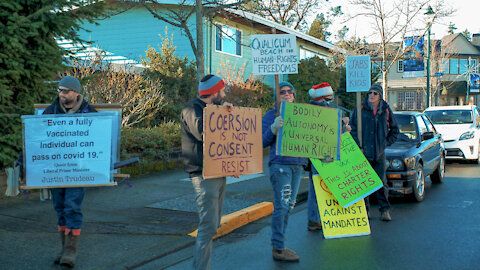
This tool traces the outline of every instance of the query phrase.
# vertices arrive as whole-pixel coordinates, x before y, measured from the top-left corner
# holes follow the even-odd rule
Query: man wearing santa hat
[[[318,231],[322,229],[322,225],[321,222],[313,183],[312,176],[318,174],[317,170],[310,163],[308,167],[310,168],[309,188],[307,204],[308,206],[307,214],[308,218],[308,224],[307,229],[310,231]],[[320,106],[327,107],[333,107],[329,102],[333,100],[333,88],[326,82],[315,85],[309,90],[309,94],[312,99],[309,104]],[[344,117],[342,120],[344,124],[343,131],[349,132],[352,128],[348,125],[349,119],[348,117]],[[333,160],[321,160],[324,162],[328,162]]]

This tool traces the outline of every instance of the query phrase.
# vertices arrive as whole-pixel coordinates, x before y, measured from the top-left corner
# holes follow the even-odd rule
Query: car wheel
[[[422,201],[424,199],[425,193],[425,177],[424,175],[423,166],[419,163],[416,168],[416,177],[415,181],[413,185],[413,199],[418,202]]]
[[[442,183],[444,182],[445,170],[445,158],[442,154],[440,161],[440,162],[437,168],[430,177],[433,183]]]

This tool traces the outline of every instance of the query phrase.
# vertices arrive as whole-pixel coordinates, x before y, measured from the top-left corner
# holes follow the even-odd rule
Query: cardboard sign
[[[310,159],[318,173],[324,180],[329,189],[340,204],[345,208],[352,205],[366,197],[382,187],[383,183],[371,166],[355,142],[350,133],[347,132],[342,135],[341,150],[341,161],[336,161],[328,163],[324,163],[317,159]]]
[[[281,111],[281,115],[284,121],[283,127],[279,131],[276,148],[279,155],[287,156],[313,158],[318,158],[322,159],[329,157],[336,159],[340,159],[340,151],[339,147],[340,143],[341,127],[341,111],[333,108],[304,104],[282,102]]]
[[[24,162],[26,169],[26,188],[71,187],[109,185],[115,185],[112,176],[113,165],[112,160],[112,129],[114,118],[113,114],[99,113],[89,113],[87,114],[73,114],[22,116],[24,140]]]
[[[364,201],[362,200],[347,208],[343,208],[334,197],[319,175],[313,175],[313,180],[320,216],[322,222],[323,234],[326,239],[335,238],[369,235],[371,232],[368,218]]]
[[[207,105],[203,112],[204,119],[203,124],[203,134],[204,138],[203,153],[203,176],[205,179],[236,175],[241,175],[254,174],[263,172],[262,121],[262,116],[261,109],[240,107],[234,107],[233,111],[229,113],[225,106]]]
[[[370,55],[365,55],[363,56],[346,56],[346,88],[347,92],[358,92],[369,91],[371,84],[371,70]]]
[[[296,40],[296,36],[292,34],[267,34],[263,35],[251,35],[251,46],[252,68],[252,73],[256,75],[294,74],[298,73],[298,61]]]

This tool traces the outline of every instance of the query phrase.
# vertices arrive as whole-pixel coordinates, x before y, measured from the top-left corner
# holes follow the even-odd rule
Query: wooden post
[[[280,112],[280,103],[281,105],[280,98],[279,80],[279,75],[277,74],[274,75],[275,83],[275,90],[274,88],[275,94],[275,102],[277,110],[276,115],[277,116],[279,116]],[[276,34],[276,29],[274,28],[272,28],[272,34]]]
[[[362,132],[362,119],[361,104],[362,100],[361,99],[361,92],[356,92],[357,113],[357,127],[358,137],[360,144],[361,149],[363,147]]]

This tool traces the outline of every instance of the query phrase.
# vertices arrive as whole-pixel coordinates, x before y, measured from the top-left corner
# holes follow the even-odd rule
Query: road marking
[[[228,176],[226,179],[227,180],[226,182],[227,186],[229,184],[236,183],[240,182],[257,178],[263,177],[266,175],[263,173],[259,173],[261,174],[242,175],[238,178],[236,178]],[[190,181],[190,178],[183,178],[185,179],[181,179],[181,181]]]

